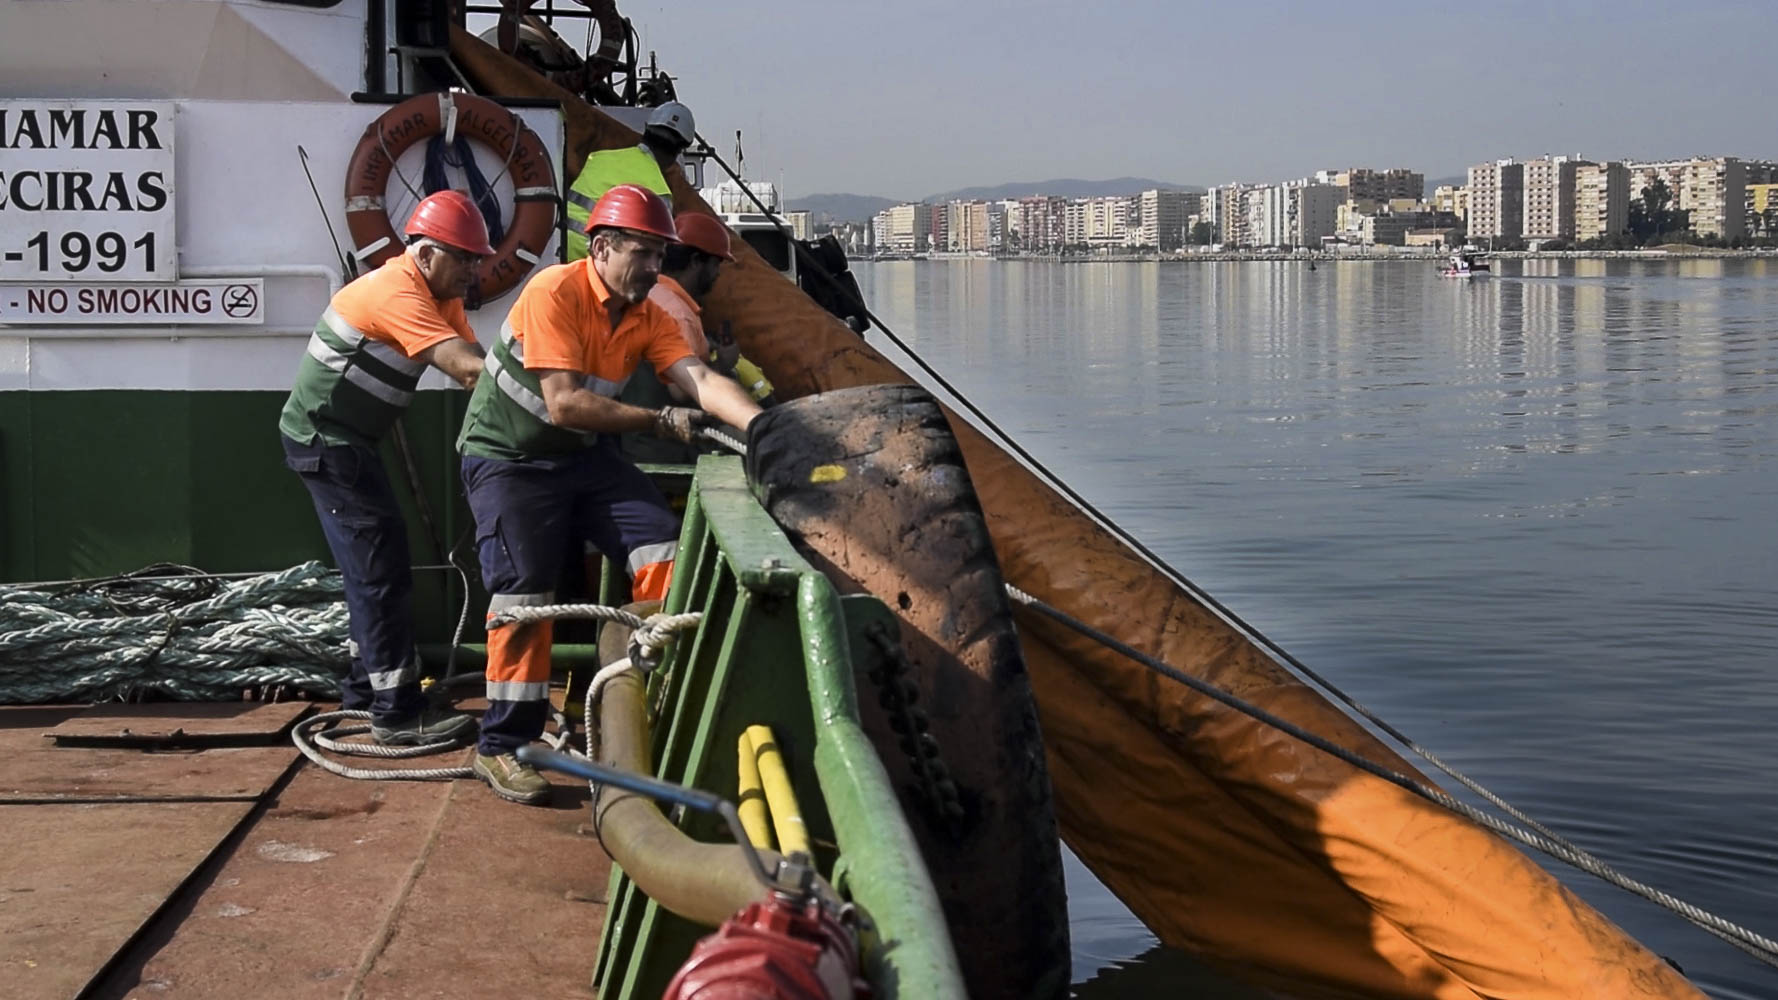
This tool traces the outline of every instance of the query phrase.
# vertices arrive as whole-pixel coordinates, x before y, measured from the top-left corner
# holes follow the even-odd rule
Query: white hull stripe
[[[546,606],[555,602],[556,596],[555,591],[513,594],[491,594],[487,611],[490,616],[518,607],[529,607]]]
[[[628,570],[632,576],[648,565],[672,560],[676,557],[677,541],[670,541],[637,547],[630,552],[627,561]]]
[[[545,701],[548,696],[548,682],[488,681],[486,685],[486,697],[491,701],[524,702]]]
[[[368,674],[371,687],[375,690],[381,691],[392,690],[417,680],[418,672],[414,665],[411,663],[396,670],[381,672],[372,672]]]
[[[554,426],[546,404],[542,397],[517,381],[500,360],[497,354],[489,353],[484,360],[484,373],[493,377],[496,385],[506,396],[542,422]]]
[[[348,364],[347,358],[335,350],[317,335],[311,335],[308,346],[307,353],[323,365],[337,372],[345,379],[366,392],[391,405],[404,408],[412,402],[413,392],[399,389],[382,381],[363,368]]]

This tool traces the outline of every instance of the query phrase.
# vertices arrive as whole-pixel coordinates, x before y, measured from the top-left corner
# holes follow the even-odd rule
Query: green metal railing
[[[853,670],[873,668],[881,650],[865,637],[867,625],[894,620],[880,600],[864,595],[841,597],[828,579],[802,559],[755,500],[736,457],[706,456],[699,461],[684,516],[680,549],[667,611],[702,610],[704,617],[695,637],[677,642],[651,683],[650,700],[659,709],[652,735],[656,777],[730,797],[736,796],[738,736],[751,723],[771,725],[799,799],[819,869],[840,891],[864,910],[872,926],[865,936],[864,971],[880,998],[964,998],[965,992],[938,898],[884,769],[858,722]],[[602,1000],[658,998],[695,942],[710,931],[663,910],[615,867],[593,984]],[[718,818],[689,812],[677,821],[689,836],[712,843],[729,839]]]

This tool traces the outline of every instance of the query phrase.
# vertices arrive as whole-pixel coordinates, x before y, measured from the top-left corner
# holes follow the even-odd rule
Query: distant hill
[[[1430,198],[1437,187],[1444,186],[1461,187],[1467,184],[1467,175],[1462,175],[1425,179],[1423,187],[1423,198]]]
[[[833,222],[837,221],[860,222],[866,221],[878,212],[899,203],[896,199],[844,193],[827,193],[787,199],[787,209],[794,211],[809,211],[817,222]]]
[[[923,200],[933,204],[957,200],[1001,200],[1041,194],[1069,197],[1087,197],[1131,195],[1158,188],[1202,193],[1205,187],[1133,177],[1122,177],[1105,180],[1058,179],[1032,182],[1016,182],[997,185],[971,187],[932,195]]]

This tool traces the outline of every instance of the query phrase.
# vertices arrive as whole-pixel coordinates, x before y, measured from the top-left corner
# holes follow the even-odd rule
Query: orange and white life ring
[[[367,267],[376,267],[401,252],[403,244],[385,207],[385,195],[397,160],[411,145],[439,134],[451,142],[459,132],[489,148],[503,162],[514,187],[514,212],[501,242],[476,271],[476,302],[487,302],[513,289],[539,262],[557,223],[560,194],[548,152],[536,132],[526,127],[518,115],[488,99],[462,93],[440,92],[416,96],[391,107],[368,126],[349,160],[345,186],[347,227],[353,242],[355,256]]]

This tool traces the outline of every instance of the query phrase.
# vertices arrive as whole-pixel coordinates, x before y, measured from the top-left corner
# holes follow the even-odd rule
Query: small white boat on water
[[[1486,276],[1491,274],[1491,268],[1484,258],[1484,250],[1471,246],[1466,246],[1452,252],[1447,263],[1439,269],[1441,276],[1452,277],[1467,277]]]

